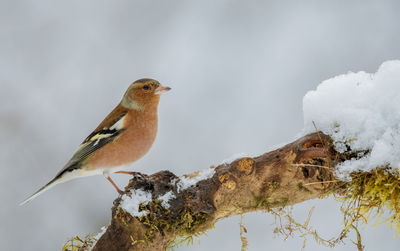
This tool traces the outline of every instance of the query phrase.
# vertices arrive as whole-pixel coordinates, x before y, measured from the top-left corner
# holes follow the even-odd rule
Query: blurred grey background
[[[325,1],[246,1],[242,0],[198,1],[171,0],[67,1],[24,1],[2,0],[0,4],[0,162],[1,169],[0,182],[0,238],[1,250],[60,250],[62,245],[71,236],[98,232],[101,226],[109,224],[111,204],[117,195],[114,189],[102,176],[76,180],[57,186],[23,207],[17,206],[23,199],[51,179],[62,167],[81,142],[116,105],[131,82],[142,77],[154,78],[174,89],[162,97],[160,108],[160,127],[158,137],[150,153],[143,159],[133,165],[135,170],[148,173],[168,169],[178,174],[188,173],[216,164],[236,153],[262,153],[280,144],[293,140],[302,128],[302,98],[307,91],[313,89],[323,80],[345,72],[362,70],[374,72],[384,60],[400,59],[400,1],[351,1],[347,0]],[[275,237],[273,233],[273,217],[262,212],[246,215],[244,223],[248,231],[249,250],[301,250],[303,239]],[[342,220],[337,202],[330,199],[309,201],[294,207],[294,214],[297,221],[304,222],[311,207],[317,207],[309,223],[327,238],[339,233]],[[210,231],[192,246],[177,250],[240,250],[239,216],[217,222],[215,229]],[[388,227],[375,228],[371,225],[362,230],[366,250],[399,250],[400,241]],[[310,237],[305,250],[332,250],[316,244]],[[113,179],[123,188],[129,177],[114,174]],[[348,239],[345,245],[338,246],[335,250],[357,250]]]

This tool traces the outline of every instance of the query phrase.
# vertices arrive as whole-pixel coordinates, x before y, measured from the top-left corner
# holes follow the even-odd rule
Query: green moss
[[[65,243],[62,248],[62,251],[80,251],[89,250],[89,247],[92,247],[94,244],[96,240],[96,238],[91,234],[89,234],[82,238],[81,238],[78,236],[76,236],[72,238]]]
[[[282,197],[284,198],[279,198],[281,199],[276,202],[279,206],[284,206],[288,205],[289,199],[288,197]]]
[[[192,213],[190,209],[186,209],[180,213],[176,220],[172,222],[169,226],[171,231],[175,233],[176,239],[169,243],[167,248],[170,249],[174,247],[179,246],[185,243],[192,246],[194,237],[197,237],[205,233],[205,231],[201,231],[200,228],[206,222],[208,218],[206,214],[202,213]]]
[[[136,245],[138,243],[142,243],[146,241],[144,240],[136,240],[133,238],[134,237],[130,235],[131,243],[132,246]]]
[[[284,198],[280,201],[271,202],[268,198],[264,198],[260,197],[255,199],[258,208],[263,207],[268,208],[268,212],[275,216],[277,226],[273,232],[283,235],[285,239],[296,234],[300,237],[304,239],[304,246],[306,242],[306,236],[311,236],[320,244],[332,247],[346,239],[350,231],[354,231],[357,240],[352,241],[357,247],[358,250],[363,250],[361,234],[356,226],[365,225],[372,221],[376,223],[375,225],[383,224],[387,224],[396,231],[400,238],[400,175],[398,171],[394,171],[386,167],[368,172],[353,173],[351,182],[337,182],[325,196],[334,195],[336,199],[342,203],[342,210],[344,222],[342,230],[338,236],[327,239],[319,236],[316,231],[308,225],[313,209],[310,210],[309,216],[305,223],[299,223],[292,217],[290,208],[279,206],[285,202]],[[301,182],[297,184],[298,189],[308,192]]]
[[[266,186],[268,190],[272,192],[280,188],[280,183],[276,181],[271,181],[267,183]]]
[[[264,196],[255,196],[254,199],[255,204],[255,208],[259,209],[263,209],[266,208],[266,209],[270,208],[269,202],[269,198]]]
[[[172,250],[176,247],[188,246],[193,245],[194,239],[193,235],[188,235],[190,236],[180,237],[176,238],[173,242],[169,243],[167,247],[167,250]]]
[[[398,171],[389,170],[388,168],[381,168],[368,172],[355,173],[351,175],[352,179],[350,182],[342,182],[335,187],[336,191],[335,198],[342,202],[342,209],[344,216],[344,228],[342,234],[345,234],[354,227],[354,223],[359,223],[366,224],[371,221],[374,220],[378,225],[384,223],[395,229],[400,238],[400,176]]]
[[[297,186],[299,190],[304,191],[310,194],[312,194],[312,191],[305,187],[302,182],[298,182],[300,183],[297,183]]]
[[[277,199],[271,199],[270,197],[264,196],[255,196],[254,198],[255,208],[258,209],[264,209],[268,211],[270,211],[271,208],[278,207],[283,207],[287,205],[289,201],[289,199],[288,197],[284,197]]]
[[[169,244],[169,248],[184,243],[189,244],[193,242],[193,236],[197,236],[203,233],[199,228],[204,225],[208,218],[208,215],[204,213],[193,213],[190,209],[186,208],[174,215],[169,209],[162,207],[161,202],[163,201],[154,201],[146,205],[141,205],[139,210],[144,210],[148,212],[148,214],[137,219],[147,227],[146,231],[141,242],[151,241],[154,237],[156,233],[160,233],[162,235],[168,234],[177,237],[175,241]],[[122,216],[119,216],[122,222],[125,222],[124,217],[126,213],[122,213]],[[134,245],[140,240],[132,240],[132,244]]]

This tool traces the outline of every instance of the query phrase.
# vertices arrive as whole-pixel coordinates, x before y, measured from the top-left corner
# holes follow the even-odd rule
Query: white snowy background
[[[395,0],[333,1],[241,1],[237,0],[187,1],[182,0],[154,1],[107,1],[103,0],[79,1],[23,1],[2,0],[0,4],[0,182],[0,249],[9,251],[32,250],[50,251],[59,250],[66,239],[72,236],[99,232],[101,227],[108,224],[112,202],[118,194],[102,176],[79,179],[57,186],[23,207],[17,206],[23,199],[51,179],[66,162],[79,144],[118,102],[128,85],[137,78],[152,77],[174,89],[162,97],[160,108],[160,128],[158,138],[149,154],[134,165],[135,170],[150,173],[167,168],[179,175],[208,167],[236,153],[262,153],[284,142],[290,142],[303,128],[302,97],[324,80],[350,71],[357,72],[361,70],[374,73],[385,60],[400,59],[400,2]],[[284,241],[272,233],[273,218],[265,213],[246,214],[245,222],[248,232],[249,250],[300,250],[304,241],[297,238]],[[296,206],[294,213],[299,222],[305,220],[311,207],[316,206],[310,224],[326,237],[339,233],[341,219],[337,202],[331,200],[314,200]],[[217,222],[216,228],[190,247],[184,247],[177,250],[240,250],[239,216]],[[367,250],[398,250],[400,242],[389,228],[367,226],[362,232]],[[332,250],[318,245],[310,237],[305,250]],[[112,176],[121,187],[127,183],[129,177]],[[335,250],[357,250],[348,240],[346,245],[338,246]]]

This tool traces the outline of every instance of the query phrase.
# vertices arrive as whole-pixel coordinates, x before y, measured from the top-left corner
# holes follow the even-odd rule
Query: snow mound
[[[143,191],[142,189],[138,189],[136,190],[131,190],[132,195],[130,196],[124,194],[121,199],[120,206],[123,209],[134,217],[138,217],[145,216],[149,213],[146,211],[139,211],[139,207],[141,204],[146,205],[150,202],[152,201],[152,194],[149,192]]]
[[[134,217],[139,217],[146,216],[149,212],[146,210],[139,210],[141,205],[148,205],[153,199],[151,192],[147,192],[141,189],[134,189],[130,191],[132,192],[131,196],[124,194],[121,198],[120,204],[119,206]],[[167,209],[170,207],[169,201],[176,198],[172,191],[169,191],[163,195],[157,197],[156,200],[161,200],[161,206]]]
[[[346,151],[346,144],[353,150],[370,150],[369,154],[360,159],[347,161],[338,167],[336,175],[339,179],[348,180],[350,172],[359,171],[368,171],[380,166],[387,165],[399,169],[400,165],[400,60],[384,62],[374,74],[363,72],[345,74],[323,81],[314,91],[310,91],[303,97],[304,127],[303,133],[316,132],[312,122],[314,121],[318,129],[332,137],[339,152]]]

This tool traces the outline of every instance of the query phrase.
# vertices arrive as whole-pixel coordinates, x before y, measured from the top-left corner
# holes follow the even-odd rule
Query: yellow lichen
[[[252,167],[254,163],[254,160],[251,158],[243,158],[238,162],[237,167],[237,169],[242,172],[243,172],[247,175],[249,175],[251,173]]]
[[[227,180],[229,179],[229,175],[230,174],[226,173],[219,176],[219,180],[222,184],[223,183]]]
[[[224,187],[230,190],[232,190],[236,188],[236,182],[232,180],[229,180],[223,183],[223,185]]]

